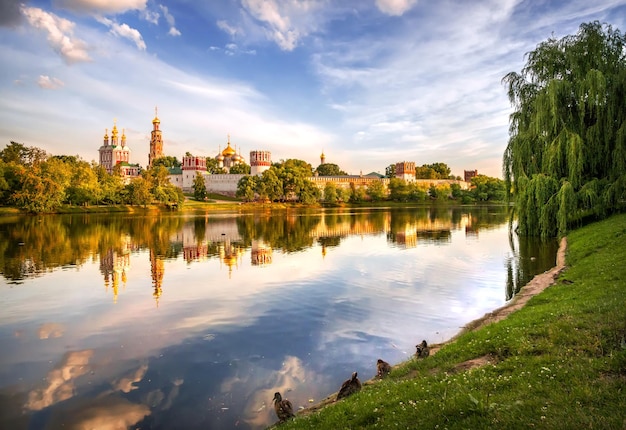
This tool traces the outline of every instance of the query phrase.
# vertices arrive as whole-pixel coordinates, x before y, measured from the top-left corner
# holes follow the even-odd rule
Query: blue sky
[[[598,20],[625,31],[626,1],[609,0],[535,1],[501,0],[436,1],[416,0],[214,0],[210,1],[94,0],[0,1],[0,148],[12,140],[56,154],[77,155],[88,161],[96,160],[105,130],[115,123],[126,132],[132,162],[147,165],[151,123],[157,105],[166,153],[181,159],[186,152],[214,157],[228,140],[247,160],[250,150],[270,150],[274,161],[296,157],[318,166],[320,153],[350,174],[381,172],[397,161],[415,161],[418,165],[445,161],[458,176],[466,169],[501,178],[501,160],[508,138],[508,119],[511,109],[501,79],[506,73],[522,69],[525,54],[552,35],[558,38],[575,33],[581,23]]]

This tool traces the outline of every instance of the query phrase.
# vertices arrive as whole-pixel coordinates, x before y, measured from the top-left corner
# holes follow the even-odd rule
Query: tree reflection
[[[78,267],[95,258],[100,258],[100,268],[107,287],[112,284],[115,296],[120,280],[125,283],[125,271],[130,253],[148,251],[154,290],[153,295],[157,301],[162,293],[163,261],[183,257],[188,263],[218,258],[233,271],[244,252],[251,251],[251,265],[271,264],[273,251],[278,250],[285,253],[298,252],[318,244],[324,249],[340,245],[342,239],[352,235],[385,234],[389,242],[404,247],[416,246],[418,242],[443,243],[451,241],[451,231],[464,229],[467,235],[477,235],[480,230],[489,229],[507,222],[507,211],[496,207],[458,207],[443,206],[393,209],[366,209],[282,210],[266,209],[244,214],[196,214],[186,217],[179,214],[156,214],[59,215],[0,218],[0,273],[12,284],[20,283],[27,277],[38,276],[62,267]],[[506,296],[511,296],[526,282],[529,275],[546,266],[546,259],[553,258],[556,245],[546,247],[531,243],[532,239],[526,239],[511,244],[515,258],[508,261],[509,279]]]

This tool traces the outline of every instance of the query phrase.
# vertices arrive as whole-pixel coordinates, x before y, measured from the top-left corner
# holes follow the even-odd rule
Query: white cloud
[[[317,12],[322,12],[322,3],[317,0],[280,2],[276,0],[243,0],[242,5],[249,14],[256,20],[263,24],[266,37],[270,40],[274,41],[282,50],[291,51],[296,48],[300,40],[318,28],[318,20],[323,20],[322,15],[318,16]]]
[[[145,9],[140,13],[140,17],[146,21],[157,26],[160,15],[158,12],[147,10],[149,9]]]
[[[166,6],[162,5],[160,5],[160,7],[167,22],[170,27],[168,34],[172,36],[180,36],[181,32],[175,27],[175,19]]]
[[[418,0],[376,0],[376,5],[380,11],[388,15],[395,16],[400,16],[410,9],[416,4]]]
[[[139,50],[146,50],[146,45],[140,32],[124,23],[120,24],[114,21],[104,17],[98,17],[97,20],[101,23],[105,25],[110,28],[111,33],[119,37],[125,38],[134,42]]]
[[[63,82],[57,78],[50,78],[49,76],[45,75],[40,75],[38,80],[37,82],[40,87],[44,89],[48,89],[53,90],[58,89],[64,86]]]
[[[47,33],[47,39],[49,43],[56,52],[60,54],[65,61],[70,64],[79,62],[92,61],[87,51],[87,47],[85,42],[74,37],[73,32],[75,24],[67,19],[62,18],[38,8],[28,7],[23,7],[22,12],[27,19],[31,26],[42,30]]]
[[[223,20],[221,20],[216,23],[218,27],[219,28],[228,34],[232,37],[234,37],[238,35],[243,34],[243,30],[241,28],[230,25],[227,21]]]
[[[57,7],[77,12],[84,13],[119,14],[131,10],[143,10],[146,6],[147,0],[54,0],[53,3]]]

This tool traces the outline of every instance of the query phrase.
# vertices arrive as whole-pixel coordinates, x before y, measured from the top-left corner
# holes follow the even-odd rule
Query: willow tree
[[[520,234],[546,237],[564,235],[571,226],[588,216],[603,217],[626,206],[626,40],[620,31],[606,24],[592,22],[581,25],[577,34],[558,39],[550,38],[526,55],[527,63],[520,73],[512,72],[503,77],[514,111],[510,118],[510,137],[503,159],[503,170],[508,192],[513,190]]]

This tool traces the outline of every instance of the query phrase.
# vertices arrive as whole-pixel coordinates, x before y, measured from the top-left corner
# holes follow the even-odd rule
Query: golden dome
[[[156,106],[155,107],[155,117],[152,122],[154,124],[160,123],[160,121],[158,117],[158,110]]]
[[[227,149],[226,147],[224,151],[222,151],[222,155],[226,157],[230,157],[236,154],[236,151],[230,146],[230,142],[228,142]]]

